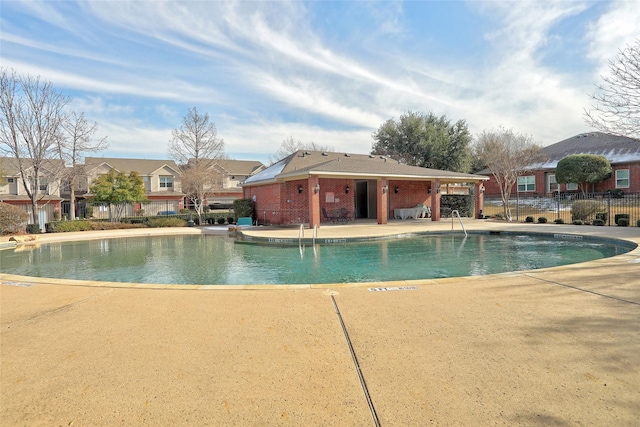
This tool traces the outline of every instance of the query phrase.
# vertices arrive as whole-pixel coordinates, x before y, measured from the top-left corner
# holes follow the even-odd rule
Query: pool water
[[[0,251],[0,264],[4,273],[30,276],[84,280],[168,284],[308,284],[389,281],[481,275],[520,270],[536,269],[588,261],[628,252],[632,247],[605,240],[569,239],[528,235],[497,235],[471,234],[468,238],[458,235],[432,235],[379,241],[298,247],[238,243],[230,237],[197,235],[141,237],[44,244],[31,249],[27,247]]]

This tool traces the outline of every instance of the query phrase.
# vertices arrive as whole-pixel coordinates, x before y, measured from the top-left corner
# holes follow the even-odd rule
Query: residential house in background
[[[40,170],[39,182],[37,186],[37,193],[38,209],[37,216],[38,222],[44,231],[44,223],[51,221],[61,213],[62,202],[60,177],[65,165],[61,160],[46,160]],[[31,211],[31,201],[25,189],[17,158],[2,157],[0,167],[7,182],[0,186],[0,202],[8,203],[22,209],[30,215],[29,223],[34,223],[34,217]],[[32,168],[26,168],[26,180],[33,181]],[[30,163],[26,160],[25,164]]]
[[[108,173],[113,169],[117,172],[128,174],[135,170],[143,180],[147,196],[151,204],[140,206],[134,206],[126,215],[132,216],[137,214],[152,215],[178,213],[184,206],[184,199],[185,195],[181,190],[179,168],[173,160],[159,160],[86,157],[85,162],[85,169],[86,179],[80,186],[84,193],[81,197],[88,200],[92,196],[88,192],[92,182],[100,176]],[[106,208],[94,207],[93,216],[97,218],[102,218],[108,215]]]
[[[590,132],[577,135],[543,148],[547,160],[542,163],[531,166],[532,172],[528,172],[519,177],[517,183],[512,190],[512,195],[517,193],[527,196],[553,196],[558,193],[579,193],[578,184],[557,184],[555,177],[555,172],[558,162],[565,157],[576,154],[588,154],[601,155],[608,159],[613,169],[613,173],[610,178],[594,186],[593,192],[601,192],[618,189],[628,193],[640,193],[640,140],[598,132]],[[490,180],[485,184],[485,196],[500,197],[500,190],[493,177],[487,170],[478,173],[489,176]]]
[[[335,220],[376,219],[379,224],[386,224],[389,218],[404,217],[405,210],[414,213],[430,211],[432,220],[440,220],[440,201],[448,186],[466,184],[474,198],[475,212],[482,210],[482,183],[489,178],[484,176],[432,169],[406,165],[385,156],[300,150],[246,179],[242,185],[244,197],[254,199],[256,219],[260,224],[308,224],[312,227]]]
[[[213,209],[231,206],[234,200],[244,197],[241,185],[246,179],[265,169],[265,165],[258,161],[233,160],[225,159],[218,159],[214,161],[212,166],[215,170],[218,177],[215,181],[213,186],[208,188],[206,196],[208,206]]]

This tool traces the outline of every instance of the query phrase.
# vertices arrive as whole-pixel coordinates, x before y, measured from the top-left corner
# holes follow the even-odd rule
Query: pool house
[[[441,216],[441,200],[444,195],[467,195],[473,198],[473,212],[477,215],[483,208],[483,182],[489,178],[485,176],[411,166],[401,163],[386,156],[300,150],[245,180],[243,184],[243,196],[254,201],[256,219],[259,224],[283,225],[288,224],[307,224],[312,227],[327,223],[347,222],[362,219],[376,219],[378,224],[386,224],[390,218],[407,219],[430,216],[432,221],[439,221]]]

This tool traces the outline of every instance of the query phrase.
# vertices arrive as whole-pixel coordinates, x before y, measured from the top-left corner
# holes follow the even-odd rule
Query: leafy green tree
[[[399,120],[390,119],[383,123],[372,136],[374,140],[371,154],[386,155],[409,165],[460,172],[469,172],[471,165],[469,146],[472,138],[464,119],[453,124],[445,115],[438,117],[431,113],[425,115],[417,112],[409,112],[400,116]]]
[[[129,204],[146,202],[147,199],[143,181],[137,172],[132,172],[128,175],[121,172],[117,173],[113,169],[108,173],[101,176],[93,182],[89,190],[93,197],[91,201],[93,205],[107,204],[109,211],[109,219],[113,222],[119,221],[125,211],[126,206]]]
[[[570,155],[560,160],[556,168],[556,181],[559,183],[577,183],[581,189],[582,193],[586,195],[589,183],[593,187],[595,184],[603,181],[610,177],[613,172],[612,168],[608,160],[604,156],[589,154],[579,154],[575,155]]]

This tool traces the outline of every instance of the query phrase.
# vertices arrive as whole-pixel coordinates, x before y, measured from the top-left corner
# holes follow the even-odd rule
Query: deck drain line
[[[335,299],[332,294],[331,297],[334,307],[342,328],[353,361],[366,399],[375,425],[376,427],[380,427],[379,421],[369,393],[354,350],[345,325],[338,307]]]

